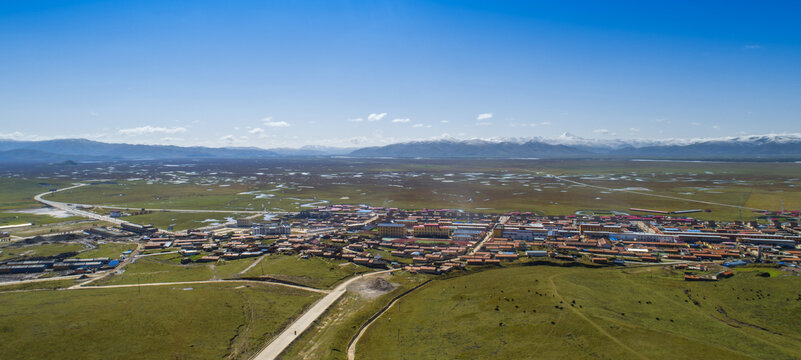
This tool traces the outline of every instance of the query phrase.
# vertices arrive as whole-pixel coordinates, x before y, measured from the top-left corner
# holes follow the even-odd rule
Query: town
[[[0,1],[0,159],[0,359],[222,359],[226,360],[653,359],[801,360],[801,20],[801,2],[539,1]]]
[[[236,219],[236,225],[204,231],[190,229],[180,233],[162,231],[151,226],[123,223],[118,227],[100,227],[86,230],[86,236],[120,238],[141,242],[140,251],[176,251],[183,256],[181,263],[215,262],[273,254],[296,255],[301,258],[320,257],[345,260],[365,267],[379,269],[401,269],[413,273],[442,274],[474,266],[490,266],[527,259],[549,258],[556,261],[600,265],[622,266],[639,263],[684,263],[709,265],[688,267],[685,280],[717,280],[708,270],[754,263],[771,263],[794,269],[801,261],[801,228],[797,222],[730,222],[700,221],[689,217],[661,215],[623,215],[601,216],[575,215],[542,217],[529,212],[513,212],[501,214],[470,213],[449,209],[406,210],[394,208],[348,205],[322,206],[300,212],[281,215],[254,216]],[[0,274],[19,273],[58,272],[77,274],[121,267],[120,259],[85,259],[8,261],[0,265]],[[122,256],[132,256],[130,250]]]

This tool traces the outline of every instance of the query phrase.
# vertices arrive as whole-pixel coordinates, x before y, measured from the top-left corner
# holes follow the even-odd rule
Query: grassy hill
[[[548,358],[595,359],[745,358],[796,359],[801,357],[801,278],[774,271],[774,277],[758,277],[759,270],[740,271],[732,278],[715,283],[692,283],[681,280],[681,274],[660,268],[618,269],[599,269],[524,266],[487,271],[433,282],[401,300],[370,327],[356,347],[357,358],[409,359]]]
[[[212,284],[188,286],[161,286],[113,289],[92,289],[61,291],[0,292],[0,318],[4,319],[0,332],[4,340],[0,345],[0,357],[11,359],[176,359],[247,358],[258,350],[304,308],[318,298],[318,294],[271,285]]]

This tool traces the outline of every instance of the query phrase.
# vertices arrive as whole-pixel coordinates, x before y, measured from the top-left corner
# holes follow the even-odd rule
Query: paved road
[[[166,282],[155,283],[133,284],[106,285],[96,286],[84,286],[72,287],[68,289],[98,289],[121,288],[140,287],[158,286],[181,285],[227,283],[243,283],[266,284],[292,288],[329,295],[330,291],[317,289],[309,287],[275,282],[271,282],[251,280],[202,280],[200,281]]]
[[[47,205],[77,214],[72,211],[81,211],[73,207],[81,206],[94,207],[119,210],[134,209],[138,210],[143,208],[129,206],[112,206],[92,204],[71,203],[72,207],[66,205],[65,203],[42,199],[43,196],[56,192],[60,192],[90,185],[89,184],[81,183],[70,187],[55,190],[36,195],[34,198],[37,201]],[[161,212],[198,213],[231,213],[252,214],[257,215],[266,213],[265,211],[243,210],[204,209],[177,209],[155,208],[144,208],[146,211]],[[284,214],[289,212],[269,212],[275,214]],[[95,213],[87,212],[86,213],[94,214]],[[108,217],[104,217],[106,218],[115,219]],[[119,223],[121,221],[116,219]]]
[[[99,214],[89,211],[81,210],[77,208],[82,206],[91,207],[97,207],[113,209],[130,209],[134,207],[101,206],[99,205],[72,203],[68,204],[66,203],[43,199],[43,196],[56,192],[60,192],[77,188],[89,185],[82,183],[73,186],[43,193],[34,196],[35,200],[48,206],[65,211],[72,214],[80,216],[108,222],[119,225],[124,223],[138,225],[133,223],[108,216]],[[208,210],[170,209],[144,209],[148,211],[159,212],[203,213],[249,213],[257,215],[265,213],[261,211],[255,211],[215,210],[214,209]],[[167,231],[160,229],[163,232],[170,234],[176,234],[175,232]],[[236,223],[226,224],[229,225]]]
[[[505,224],[511,218],[508,216],[501,216],[497,224],[493,226],[493,228],[489,230],[487,234],[484,239],[474,246],[468,253],[468,255],[473,255],[481,249],[486,241],[488,241],[493,238],[493,231],[495,227],[498,224]]]
[[[146,211],[159,212],[168,212],[191,213],[228,213],[249,214],[253,214],[257,215],[267,213],[263,211],[243,210],[232,210],[210,209],[209,210],[203,209],[199,210],[195,209],[175,209],[153,208],[144,208]],[[129,207],[115,206],[98,205],[84,204],[87,206],[93,206],[95,207],[119,210],[126,210],[130,209],[137,210],[143,209],[137,207],[127,206]],[[83,204],[77,204],[80,205],[85,205]],[[269,213],[278,214],[271,212]]]
[[[276,337],[260,352],[251,359],[256,360],[272,360],[279,356],[286,348],[306,330],[335,302],[346,293],[347,287],[355,280],[399,270],[398,269],[387,270],[365,274],[362,276],[354,276],[338,285],[328,294],[316,302],[303,314],[280,334]]]
[[[65,211],[72,214],[104,221],[116,224],[129,223],[109,216],[102,215],[87,211],[77,209],[74,207],[61,202],[46,200],[42,198],[45,195],[57,192],[78,188],[88,184],[77,184],[77,185],[43,193],[34,196],[35,200],[48,206]]]

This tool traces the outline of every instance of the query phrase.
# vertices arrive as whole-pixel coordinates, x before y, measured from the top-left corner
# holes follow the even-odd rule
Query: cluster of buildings
[[[531,213],[479,214],[447,209],[409,211],[395,208],[342,205],[328,205],[256,222],[251,218],[237,220],[237,228],[214,231],[188,231],[179,235],[146,227],[123,226],[124,230],[141,234],[145,250],[174,249],[183,255],[182,263],[223,261],[272,254],[296,255],[302,258],[315,256],[342,260],[373,268],[402,268],[411,272],[440,274],[469,266],[497,265],[504,262],[552,260],[604,264],[624,264],[630,262],[661,263],[716,263],[731,266],[753,262],[765,262],[796,266],[801,264],[801,229],[796,222],[733,222],[721,223],[667,215],[631,216],[627,215],[605,216],[570,215],[544,217]],[[0,265],[0,273],[40,272],[47,270],[89,271],[116,266],[115,259],[75,259],[8,262]],[[727,275],[720,271],[714,278]]]
[[[6,262],[0,265],[0,274],[12,274],[35,273],[44,272],[48,270],[59,271],[64,271],[70,274],[81,274],[103,269],[108,269],[116,267],[119,263],[119,260],[113,260],[109,258],[79,259],[70,259],[57,260],[53,259],[41,260],[11,261]]]
[[[241,223],[243,231],[234,236],[197,232],[178,237],[165,235],[160,238],[151,238],[146,248],[177,247],[192,261],[215,261],[274,253],[324,257],[344,260],[370,267],[402,267],[409,271],[437,274],[472,265],[496,265],[503,262],[541,258],[602,264],[623,264],[627,262],[726,262],[737,261],[794,264],[801,262],[801,230],[796,223],[717,222],[665,215],[633,216],[596,216],[574,215],[542,217],[532,213],[514,212],[500,215],[474,214],[449,209],[408,211],[394,208],[338,205],[329,205],[308,210],[296,215],[288,215],[263,224]]]

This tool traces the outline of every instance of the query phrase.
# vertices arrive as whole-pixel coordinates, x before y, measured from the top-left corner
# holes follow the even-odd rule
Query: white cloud
[[[254,128],[250,130],[249,129],[248,133],[253,134],[260,134],[264,133],[264,129],[260,128]]]
[[[635,133],[639,133],[640,131],[640,129],[638,128],[633,128],[633,127],[629,129],[630,132]]]
[[[284,121],[273,121],[271,116],[263,119],[264,126],[276,128],[285,127],[289,127],[290,125],[288,122]]]
[[[720,126],[719,125],[715,125],[711,127],[716,130],[720,129]]]
[[[219,140],[221,141],[230,144],[247,142],[248,138],[247,136],[242,136],[238,137],[234,135],[230,134],[229,135],[221,136]]]
[[[368,115],[368,121],[379,121],[383,119],[387,114],[388,113],[385,112],[381,113],[372,113]]]
[[[750,50],[754,50],[763,48],[762,47],[762,46],[757,44],[748,44],[743,47],[743,49]]]
[[[425,125],[421,123],[417,123],[412,126],[414,128],[430,128],[433,126],[429,125]]]
[[[147,135],[157,133],[171,134],[180,133],[184,133],[187,129],[183,127],[156,127],[147,125],[139,127],[124,129],[119,130],[119,133],[123,135],[135,136],[142,135]]]
[[[692,122],[691,125],[695,126],[699,126],[702,124],[698,122]]]
[[[406,123],[410,122],[410,119],[408,118],[397,118],[392,120],[393,123]]]
[[[477,121],[486,120],[493,118],[493,114],[491,113],[482,113],[477,116]]]
[[[593,130],[593,132],[598,134],[605,135],[615,135],[615,133],[607,129],[597,129]]]
[[[447,123],[450,121],[446,120],[441,120],[440,123]]]
[[[21,141],[36,141],[49,140],[63,138],[75,138],[96,139],[100,139],[106,136],[106,134],[98,133],[97,134],[83,133],[79,135],[64,136],[56,137],[43,136],[39,135],[26,134],[18,131],[15,131],[10,133],[0,133],[0,139],[14,140]]]
[[[175,137],[162,137],[160,140],[163,142],[177,142],[185,140],[183,138]]]
[[[508,124],[511,127],[536,127],[539,125],[536,123],[521,123],[513,122]]]
[[[24,138],[25,136],[24,134],[18,131],[14,131],[16,132],[8,133],[0,133],[0,139],[20,140]]]
[[[543,121],[545,122],[541,122],[540,125],[547,126],[547,125],[551,125],[551,122],[547,121]]]
[[[362,118],[355,118],[351,119],[348,119],[349,122],[362,122],[365,120]]]

